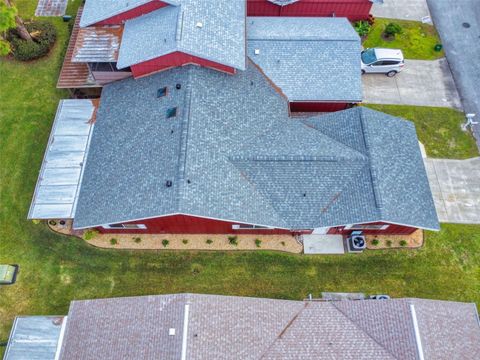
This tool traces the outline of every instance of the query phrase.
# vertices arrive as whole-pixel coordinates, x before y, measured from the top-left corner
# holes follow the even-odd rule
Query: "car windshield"
[[[375,55],[375,50],[373,49],[367,49],[361,53],[361,58],[363,63],[366,64],[370,64],[376,61],[377,59]]]

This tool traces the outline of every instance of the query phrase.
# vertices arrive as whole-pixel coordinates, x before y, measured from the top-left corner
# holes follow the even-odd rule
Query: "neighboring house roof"
[[[108,0],[86,0],[83,14],[80,22],[80,26],[83,27],[89,26],[123,13],[145,4],[159,0],[114,0],[116,1]],[[161,0],[164,4],[177,5],[179,1],[173,0]]]
[[[418,299],[319,301],[294,301],[209,295],[176,294],[154,296],[78,301],[71,303],[59,360],[120,359],[294,359],[319,358],[384,360],[393,359],[403,360],[432,359],[472,359],[480,357],[480,329],[475,304]]]
[[[305,229],[365,222],[383,221],[430,229],[438,229],[438,222],[413,123],[361,107],[328,115],[295,120],[288,116],[287,103],[255,66],[250,65],[247,71],[232,75],[192,66],[177,68],[138,80],[128,79],[105,86],[90,147],[74,219],[74,228],[83,228],[180,213],[289,229]],[[167,97],[157,98],[157,89],[168,86]],[[177,107],[177,117],[166,119],[167,109]],[[172,187],[165,186],[167,181],[172,181]]]
[[[117,67],[123,68],[176,52],[182,52],[244,71],[246,65],[245,42],[245,27],[246,9],[245,0],[238,1],[208,0],[178,0],[179,6],[171,6],[154,11],[146,15],[130,20],[126,22]]]
[[[358,102],[362,100],[362,90],[360,61],[361,43],[358,35],[346,18],[250,17],[247,19],[248,49],[248,55],[286,96],[291,101],[337,101]]]
[[[45,219],[60,218],[67,219],[72,218],[75,211],[75,205],[78,195],[78,189],[81,183],[83,165],[94,125],[93,120],[98,103],[91,100],[74,99],[76,100],[62,100],[59,104],[39,176],[28,216],[29,219]]]

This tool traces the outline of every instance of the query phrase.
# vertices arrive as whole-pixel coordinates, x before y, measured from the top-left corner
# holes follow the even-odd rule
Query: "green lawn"
[[[443,51],[438,52],[434,51],[434,45],[441,43],[437,32],[433,26],[416,21],[401,20],[380,18],[376,18],[375,24],[372,27],[372,29],[367,38],[363,43],[364,48],[380,47],[389,48],[398,48],[402,50],[406,59],[432,60],[445,56]],[[403,34],[398,34],[395,39],[391,41],[386,41],[381,37],[386,25],[391,22],[395,22],[402,26],[403,30]]]
[[[438,107],[426,107],[395,105],[386,105],[366,104],[364,106],[396,116],[402,117],[415,123],[419,139],[425,146],[429,157],[442,158],[464,159],[479,156],[478,149],[471,133],[462,131],[460,125],[466,121],[463,113],[454,109]]]
[[[183,292],[211,293],[293,299],[301,299],[311,292],[317,297],[321,291],[363,291],[371,293],[386,293],[396,297],[408,296],[480,302],[480,226],[443,225],[440,233],[428,233],[425,247],[416,251],[401,250],[373,251],[360,255],[311,257],[258,251],[248,253],[200,252],[135,252],[98,250],[78,239],[60,236],[51,232],[42,224],[37,225],[25,220],[58,100],[68,94],[54,89],[62,57],[62,48],[67,38],[67,25],[57,20],[60,37],[57,47],[48,59],[28,64],[20,64],[0,59],[0,163],[0,263],[17,263],[21,268],[17,284],[0,288],[0,342],[6,340],[14,317],[21,314],[66,314],[71,299],[78,299]],[[34,1],[17,1],[21,9],[32,14]],[[201,269],[199,274],[194,274],[193,270]]]

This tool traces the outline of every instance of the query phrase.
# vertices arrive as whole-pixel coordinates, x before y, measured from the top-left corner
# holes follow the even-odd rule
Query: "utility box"
[[[0,265],[0,285],[8,285],[12,284],[16,281],[16,277],[18,270],[18,266],[16,265]]]

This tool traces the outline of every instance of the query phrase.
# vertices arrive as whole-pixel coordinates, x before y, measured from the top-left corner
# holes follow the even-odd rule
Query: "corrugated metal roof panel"
[[[12,330],[4,358],[4,360],[22,360],[26,359],[33,360],[54,360],[64,318],[63,317],[31,316],[25,317],[17,317]]]
[[[123,25],[116,25],[114,26],[96,26],[84,28],[79,30],[75,46],[73,53],[72,62],[116,62],[118,57],[118,53],[121,41],[123,30]]]
[[[32,219],[72,218],[81,178],[83,165],[88,147],[90,135],[94,124],[91,120],[94,116],[96,103],[91,100],[62,100],[59,105],[35,191],[28,218]]]

